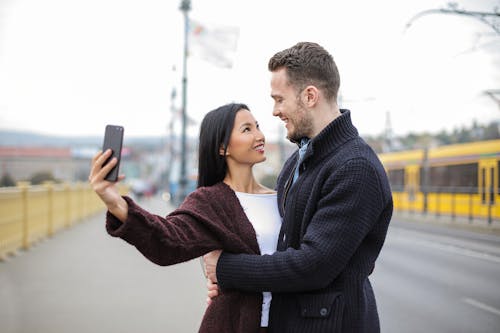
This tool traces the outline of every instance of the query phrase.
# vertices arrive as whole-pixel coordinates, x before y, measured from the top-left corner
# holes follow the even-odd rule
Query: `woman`
[[[170,265],[190,260],[216,249],[237,253],[262,254],[274,252],[281,222],[277,207],[276,193],[257,182],[253,174],[253,166],[265,160],[265,138],[246,104],[233,104],[222,106],[208,113],[204,118],[200,127],[198,188],[186,197],[181,206],[164,218],[150,213],[138,206],[130,197],[121,197],[115,184],[104,180],[105,175],[117,164],[115,159],[103,166],[111,151],[99,152],[93,159],[89,179],[93,189],[107,206],[106,227],[109,234],[123,239],[134,246],[151,261],[160,265]],[[219,296],[210,302],[204,315],[199,332],[258,332],[267,325],[270,297],[270,293],[246,293],[235,291],[219,291]],[[125,178],[121,174],[119,181]]]

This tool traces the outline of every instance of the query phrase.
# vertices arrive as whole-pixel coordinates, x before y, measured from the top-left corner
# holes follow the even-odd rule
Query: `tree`
[[[16,183],[15,181],[9,173],[4,173],[0,179],[0,187],[11,187],[16,185]]]
[[[32,175],[30,179],[31,184],[36,185],[42,184],[43,183],[47,181],[56,181],[56,180],[52,173],[48,171],[41,171]]]

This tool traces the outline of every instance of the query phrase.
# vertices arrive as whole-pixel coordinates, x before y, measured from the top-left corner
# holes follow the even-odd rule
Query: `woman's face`
[[[251,113],[251,112],[245,109],[242,109],[237,112],[226,153],[226,160],[231,161],[241,164],[248,164],[252,165],[256,163],[260,163],[266,159],[264,147],[265,139],[264,135],[260,130],[257,122]]]

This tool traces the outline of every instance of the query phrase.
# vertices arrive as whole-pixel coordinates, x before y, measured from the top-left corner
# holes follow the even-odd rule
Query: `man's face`
[[[288,78],[285,67],[273,72],[271,76],[271,96],[274,100],[273,115],[280,118],[285,124],[287,131],[287,138],[293,142],[300,142],[300,139],[304,137],[311,137],[313,130],[312,120],[310,112],[306,108],[301,100],[301,93],[297,94],[296,90],[288,82]]]

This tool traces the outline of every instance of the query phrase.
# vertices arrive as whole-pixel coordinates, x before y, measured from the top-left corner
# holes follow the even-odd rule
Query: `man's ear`
[[[306,87],[303,91],[303,100],[304,104],[310,107],[314,106],[318,101],[319,95],[319,91],[316,86],[311,85]]]

